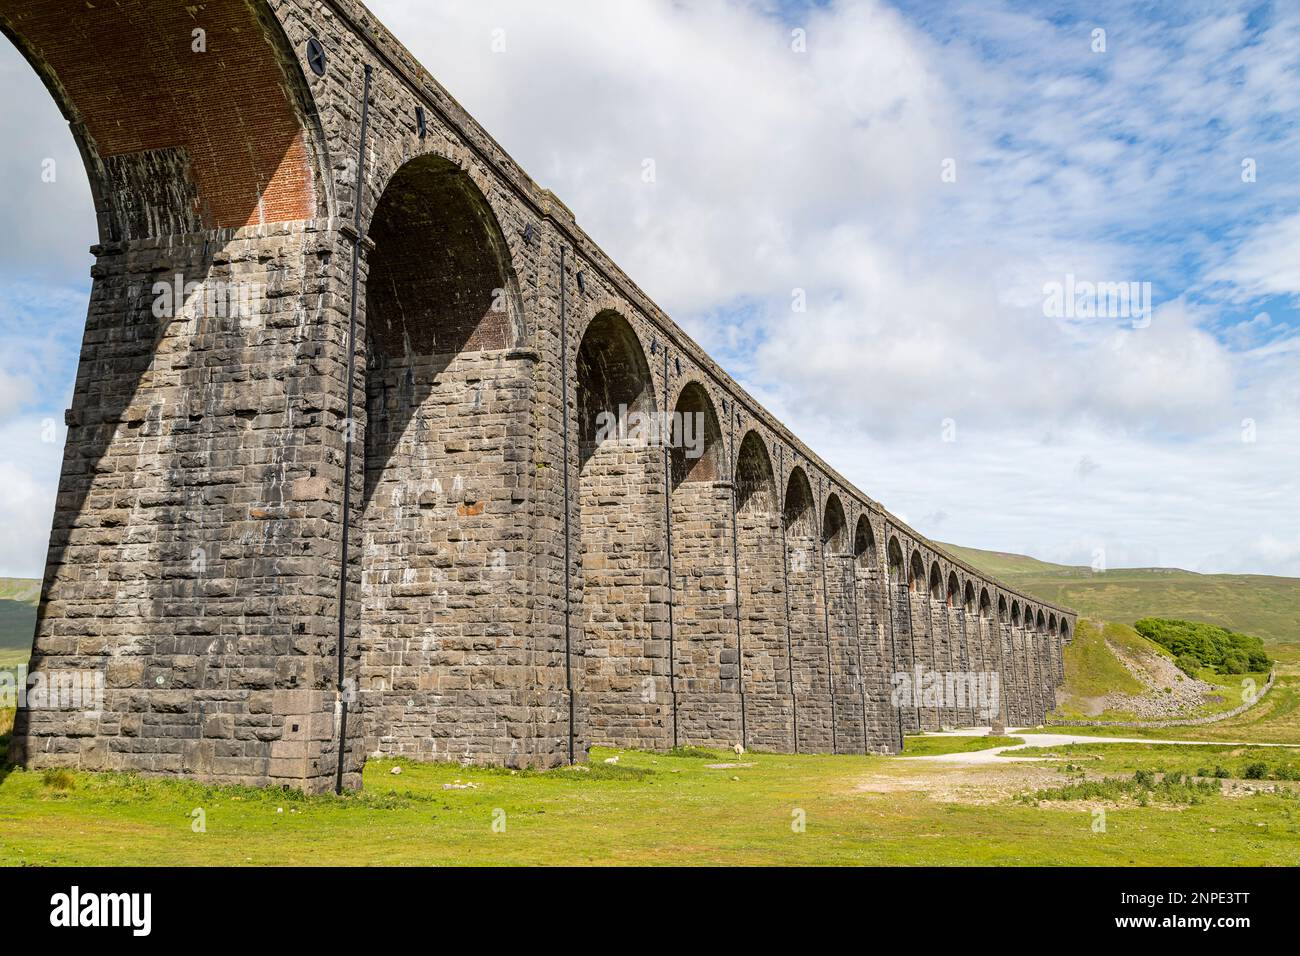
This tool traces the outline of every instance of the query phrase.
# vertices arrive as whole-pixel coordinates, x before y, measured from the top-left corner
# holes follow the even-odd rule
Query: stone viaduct
[[[359,786],[363,761],[373,753],[545,768],[584,758],[589,746],[733,745],[787,752],[895,751],[906,730],[991,722],[972,702],[894,700],[890,676],[924,670],[1000,674],[1000,718],[1016,726],[1040,721],[1050,707],[1076,616],[994,581],[927,541],[828,466],[739,387],[588,238],[559,199],[533,182],[361,4],[351,0],[142,0],[70,5],[52,0],[0,0],[0,26],[46,83],[68,120],[89,172],[100,232],[35,637],[33,675],[102,674],[103,700],[92,709],[20,708],[12,750],[27,766],[133,770],[317,790]],[[704,424],[698,451],[601,426],[617,413],[683,413]]]

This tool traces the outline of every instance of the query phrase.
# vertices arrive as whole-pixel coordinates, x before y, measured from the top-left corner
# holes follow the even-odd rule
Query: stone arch
[[[911,598],[912,628],[915,645],[915,664],[938,674],[942,671],[940,646],[944,630],[940,615],[942,580],[937,560],[930,558],[930,569],[927,574],[925,559],[919,549],[913,553],[912,566]],[[938,703],[917,710],[921,730],[939,730],[944,723],[943,708]]]
[[[334,327],[303,314],[324,270],[305,269],[297,248],[314,242],[313,221],[330,213],[329,164],[308,84],[278,19],[264,0],[219,5],[203,17],[208,54],[192,53],[194,13],[183,4],[152,0],[72,5],[44,0],[8,0],[0,5],[0,30],[39,77],[66,120],[82,159],[95,212],[93,282],[82,341],[100,345],[81,350],[35,632],[34,670],[80,665],[54,648],[74,646],[103,608],[75,584],[90,572],[115,594],[132,594],[132,633],[190,634],[195,618],[241,616],[240,640],[204,642],[202,656],[209,673],[232,674],[249,665],[249,647],[294,647],[295,665],[276,675],[284,687],[334,687],[338,636],[332,609],[241,617],[250,575],[274,582],[264,588],[333,602],[339,569],[332,561],[341,442],[319,393],[343,379]],[[244,775],[320,788],[331,784],[340,756],[334,736],[284,744],[265,731],[242,748]],[[83,540],[96,532],[82,516],[107,473],[128,476],[131,501],[154,499],[157,506],[136,510],[121,540]],[[200,687],[168,721],[188,747],[167,761],[184,772],[217,774],[211,756],[230,742],[211,739]],[[268,727],[319,725],[334,709],[303,692]],[[146,734],[122,740],[113,768],[157,769],[157,740]],[[104,726],[125,724],[166,688],[133,686],[105,715]],[[247,708],[239,694],[221,707],[228,721]],[[200,583],[192,570],[196,549],[210,562]],[[231,532],[232,508],[246,511],[242,532]],[[343,777],[354,786],[359,759],[347,759]],[[79,764],[90,769],[109,749],[100,747]],[[106,653],[121,653],[124,640],[101,641]],[[272,760],[272,747],[305,759]],[[310,643],[322,653],[296,655]]]
[[[185,6],[158,0],[127,0],[112,4],[80,5],[74,21],[61,5],[40,0],[12,0],[0,14],[0,27],[41,77],[69,122],[86,164],[99,222],[101,243],[306,220],[328,212],[323,139],[305,76],[279,21],[265,1],[231,4],[204,18],[206,56],[192,53],[194,20]],[[140,90],[185,89],[184,97],[141,97]],[[211,58],[220,58],[229,68],[216,69]]]
[[[1024,675],[1025,665],[1021,636],[1018,632],[1020,624],[1020,609],[1018,601],[1000,593],[998,603],[998,628],[1004,651],[1004,693],[1007,699],[1008,721],[1018,724],[1028,723],[1029,718]]]
[[[1043,688],[1044,708],[1048,708],[1053,685],[1056,681],[1057,657],[1053,651],[1056,646],[1056,636],[1052,631],[1048,631],[1048,620],[1047,615],[1040,606],[1034,618],[1034,647],[1039,657],[1039,682]]]
[[[786,485],[783,510],[784,519],[788,534],[811,537],[815,534],[815,512],[813,508],[813,497],[810,483],[806,474],[802,467],[796,465],[792,469]]]
[[[730,490],[722,480],[721,433],[711,397],[698,381],[691,380],[680,389],[669,429],[669,453],[672,574],[673,691],[676,701],[677,743],[705,746],[730,746],[742,738],[739,660],[736,655],[737,633],[731,611],[734,599],[732,562],[719,559],[732,549]]]
[[[1066,618],[1062,617],[1059,624],[1060,633],[1063,638],[1068,641],[1070,638],[1070,630],[1069,623]]]
[[[716,412],[709,394],[698,381],[689,381],[679,392],[672,419],[670,457],[672,484],[674,490],[684,483],[712,482],[722,478],[722,449],[721,432]]]
[[[854,591],[855,571],[848,522],[839,494],[832,492],[825,499],[821,525],[823,572],[822,583],[825,615],[824,620],[832,720],[832,746],[836,752],[861,752],[865,751],[866,713],[863,704],[860,649],[858,641],[856,596]]]
[[[973,584],[967,577],[962,588],[961,618],[964,629],[964,636],[968,663],[982,672],[987,671],[987,652],[984,645],[985,637],[982,621],[978,613],[976,592]]]
[[[785,547],[782,534],[782,509],[772,465],[765,440],[758,431],[751,429],[742,438],[735,466],[737,562],[739,570],[741,669],[745,692],[747,745],[782,752],[792,752],[794,746],[785,585]]]
[[[867,726],[867,748],[892,750],[897,746],[899,734],[896,710],[890,696],[892,673],[898,670],[893,624],[888,615],[888,582],[880,567],[875,532],[867,513],[860,513],[855,526],[853,544],[853,577],[856,594],[858,639],[862,660],[864,722]]]
[[[1056,614],[1052,612],[1048,614],[1046,632],[1051,674],[1053,685],[1059,684],[1063,679],[1064,675],[1063,670],[1063,642],[1060,635]]]
[[[890,579],[905,587],[904,564],[904,558],[902,549],[897,537],[890,536],[887,547],[887,568]]]
[[[948,577],[946,595],[946,602],[949,607],[956,607],[960,606],[961,596],[961,589],[959,580],[955,571],[950,571]]]
[[[579,441],[575,543],[578,547],[576,587],[580,593],[581,636],[576,641],[579,672],[577,717],[587,742],[655,749],[671,745],[673,731],[672,660],[666,635],[668,579],[665,558],[664,462],[662,448],[651,442],[647,424],[656,412],[654,384],[642,345],[632,325],[619,313],[606,308],[595,315],[583,330],[576,356],[576,430]]]
[[[911,675],[917,662],[917,627],[913,598],[916,562],[920,557],[914,553],[910,560],[905,557],[905,553],[898,537],[890,535],[887,548],[888,573],[891,589],[891,646],[897,671]],[[919,714],[911,697],[906,697],[898,710],[900,736],[919,729]]]
[[[877,551],[874,533],[870,522],[865,514],[858,517],[854,537],[854,556],[859,565],[869,570],[875,570],[877,566]]]
[[[834,554],[842,554],[848,550],[847,523],[844,510],[838,495],[832,493],[827,499],[822,524],[822,543]]]
[[[1035,662],[1034,674],[1040,701],[1038,718],[1040,719],[1052,705],[1050,701],[1051,693],[1050,687],[1054,683],[1055,657],[1051,650],[1054,643],[1049,637],[1046,626],[1046,616],[1042,608],[1037,608],[1032,619],[1027,622],[1027,630],[1032,627],[1031,640]]]
[[[756,430],[748,430],[742,440],[735,467],[735,481],[738,512],[764,517],[774,515],[777,510],[775,479],[770,457],[762,437]]]
[[[796,465],[791,470],[786,489],[784,508],[786,535],[791,669],[797,706],[797,726],[798,749],[802,752],[828,752],[833,749],[832,722],[826,638],[825,600],[820,539],[820,521],[810,482],[803,468]]]
[[[982,618],[989,619],[992,617],[992,604],[989,592],[986,587],[981,587],[979,595],[979,612]]]
[[[365,501],[369,502],[395,451],[437,390],[444,396],[437,435],[416,421],[420,443],[437,442],[450,435],[455,415],[481,415],[486,391],[478,368],[468,368],[471,353],[499,352],[511,345],[512,296],[502,294],[510,286],[512,269],[504,239],[483,198],[464,173],[447,160],[431,155],[412,159],[392,177],[375,210],[369,233],[373,246],[368,257],[364,295],[367,401]],[[443,474],[456,474],[456,463],[442,462]],[[471,388],[468,402],[456,390],[457,384]],[[398,480],[411,481],[413,476],[401,470]]]
[[[654,383],[640,340],[630,323],[620,314],[612,310],[603,310],[593,317],[584,330],[576,357],[577,415],[580,467],[584,468],[592,455],[607,445],[631,443],[645,445],[645,432],[636,429],[647,420],[632,417],[652,415],[656,409]]]
[[[518,346],[522,318],[515,271],[508,244],[485,195],[461,167],[434,153],[407,160],[390,178],[373,211],[367,233],[374,247],[369,255],[366,280],[367,334],[384,355],[446,355],[458,352],[495,350]]]
[[[365,402],[361,513],[361,697],[367,751],[430,759],[473,754],[500,763],[500,754],[481,754],[476,728],[492,725],[499,706],[525,704],[518,682],[529,637],[526,628],[502,620],[493,582],[504,583],[529,560],[516,543],[518,492],[527,479],[511,450],[528,435],[529,422],[517,413],[517,391],[531,381],[529,371],[511,359],[511,274],[507,245],[485,199],[459,167],[435,154],[410,159],[389,179],[371,220],[358,337],[364,341]]]
[[[925,586],[926,578],[925,563],[919,550],[913,550],[909,565],[908,588],[913,593],[922,592]]]

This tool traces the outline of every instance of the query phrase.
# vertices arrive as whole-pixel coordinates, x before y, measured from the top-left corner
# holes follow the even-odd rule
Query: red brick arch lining
[[[77,5],[77,16],[69,17],[66,0],[0,0],[0,26],[42,77],[72,125],[85,155],[105,240],[310,219],[317,211],[317,191],[299,99],[292,91],[302,79],[265,4],[241,0],[184,4],[171,0],[129,0]],[[201,30],[206,52],[195,52],[195,30]]]

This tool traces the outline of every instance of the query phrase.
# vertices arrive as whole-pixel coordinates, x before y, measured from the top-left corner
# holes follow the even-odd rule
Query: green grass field
[[[1096,573],[1089,568],[1052,564],[1021,555],[985,551],[944,544],[944,548],[978,568],[1041,599],[1062,604],[1096,619],[1130,624],[1146,616],[1201,621],[1258,636],[1268,644],[1300,643],[1300,579],[1255,575],[1205,575],[1173,569],[1119,569]]]
[[[9,667],[26,661],[30,650],[34,632],[40,587],[40,581],[32,579],[0,578],[0,667]]]
[[[0,670],[15,668],[28,662],[30,655],[30,650],[20,650],[0,649]]]
[[[1107,809],[1106,832],[1095,832],[1093,806],[1060,801],[1034,803],[1028,795],[1079,776],[1070,767],[1087,762],[1086,774],[1129,772],[1138,766],[1246,765],[1253,755],[1187,747],[1136,749],[1131,745],[1092,745],[1051,764],[1005,764],[982,772],[996,781],[951,789],[954,769],[911,758],[750,755],[716,762],[750,765],[712,768],[710,760],[626,751],[614,768],[601,762],[613,751],[596,750],[590,770],[565,769],[540,774],[375,761],[367,765],[363,795],[306,797],[290,792],[219,787],[117,774],[10,772],[0,783],[0,865],[640,864],[804,864],[1293,865],[1300,863],[1300,800],[1288,784],[1270,784],[1279,791],[1246,796],[1213,795],[1184,808],[1119,802]],[[1016,783],[1026,765],[1040,778]]]
[[[929,756],[956,753],[965,753],[988,749],[995,747],[1008,746],[1024,743],[1024,738],[992,735],[959,737],[953,736],[941,736],[920,734],[906,737],[904,743],[903,756]]]

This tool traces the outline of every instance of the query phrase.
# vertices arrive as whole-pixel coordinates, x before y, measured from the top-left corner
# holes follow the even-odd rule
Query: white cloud
[[[1300,213],[1278,222],[1265,223],[1254,229],[1226,262],[1212,272],[1209,277],[1212,281],[1225,282],[1234,287],[1239,298],[1273,295],[1300,296],[1300,255],[1296,254],[1300,246]]]
[[[838,4],[806,11],[807,54],[789,51],[789,24],[759,6],[637,3],[540,6],[497,2],[439,7],[391,0],[374,9],[522,164],[574,208],[582,225],[705,346],[733,357],[732,370],[832,463],[901,512],[943,517],[943,534],[969,543],[1079,556],[1104,542],[1112,562],[1201,564],[1268,569],[1268,557],[1245,543],[1260,528],[1297,519],[1255,506],[1261,494],[1300,470],[1300,452],[1283,442],[1240,449],[1241,418],[1283,423],[1295,405],[1281,369],[1287,355],[1232,350],[1208,329],[1219,313],[1181,296],[1179,263],[1190,245],[1208,258],[1222,257],[1222,243],[1152,233],[1198,206],[1236,208],[1261,196],[1240,191],[1240,155],[1276,156],[1281,144],[1253,142],[1263,109],[1248,97],[1275,90],[1295,52],[1293,22],[1243,48],[1244,17],[1233,13],[1176,23],[1140,22],[1111,11],[1110,55],[1100,59],[1089,50],[1090,28],[981,2],[954,7],[944,23],[918,23],[879,3]],[[1114,320],[1066,321],[1043,317],[1042,284],[1069,274],[1100,281],[1152,281],[1160,290],[1149,328]],[[955,447],[939,441],[942,419],[955,418],[961,438]],[[1269,198],[1300,194],[1300,184],[1275,178]],[[658,182],[640,182],[640,161],[655,158]],[[958,182],[941,183],[940,164],[956,158]],[[789,309],[795,287],[807,290],[808,312]],[[506,30],[507,52],[490,51],[492,29]]]
[[[5,89],[4,104],[0,112],[0,180],[6,185],[0,192],[0,281],[11,283],[17,278],[66,284],[70,277],[87,277],[92,260],[87,250],[99,240],[87,176],[70,129],[37,74],[5,38],[0,38],[0,88]]]
[[[52,519],[65,432],[61,425],[51,430],[47,421],[33,417],[25,417],[0,425],[0,527],[5,530],[0,536],[0,577],[40,577],[43,572]]]

